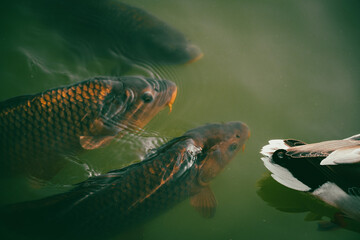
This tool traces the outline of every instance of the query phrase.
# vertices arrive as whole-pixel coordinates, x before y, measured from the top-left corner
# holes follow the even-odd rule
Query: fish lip
[[[195,62],[203,58],[204,54],[200,49],[199,47],[193,44],[191,44],[187,47],[187,51],[188,51],[190,55],[193,55],[191,59],[184,64],[190,64]]]
[[[201,53],[187,62],[186,63],[186,64],[190,64],[196,62],[201,59],[202,59],[204,55],[205,54],[201,52]]]
[[[247,132],[247,134],[243,141],[241,149],[243,153],[245,151],[246,145],[245,143],[247,139],[248,140],[250,138],[251,134],[250,128],[245,124],[243,124],[247,127],[245,129]]]
[[[161,101],[160,102],[161,105],[170,107],[169,108],[170,112],[172,111],[172,106],[176,100],[177,94],[178,89],[175,83],[171,81],[167,80],[157,80],[158,93],[159,92],[161,93],[159,94],[164,94],[163,96],[163,100]]]

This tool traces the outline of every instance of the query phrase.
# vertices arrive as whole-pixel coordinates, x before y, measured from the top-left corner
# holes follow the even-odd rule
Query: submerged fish
[[[185,35],[158,18],[144,10],[115,0],[79,0],[75,1],[65,0],[37,0],[33,1],[25,1],[20,7],[29,6],[27,13],[32,11],[34,14],[34,18],[40,18],[40,20],[65,37],[73,47],[77,45],[86,46],[100,54],[108,54],[108,56],[119,56],[128,58],[135,61],[171,64],[181,64],[195,61],[201,58],[203,54],[199,48],[188,40]]]
[[[156,80],[140,77],[98,77],[68,86],[56,88],[32,95],[21,96],[0,102],[0,155],[1,171],[8,173],[20,172],[44,179],[48,179],[55,175],[65,162],[61,156],[75,153],[82,149],[94,149],[104,145],[116,136],[120,136],[125,129],[141,128],[146,124],[162,109],[167,105],[171,108],[176,96],[177,88],[174,83],[166,80]]]
[[[3,219],[8,226],[14,224],[18,232],[22,230],[25,234],[46,235],[46,230],[51,236],[66,237],[104,239],[155,216],[178,203],[190,197],[191,205],[205,217],[210,217],[214,215],[217,203],[209,185],[212,179],[224,168],[240,149],[244,149],[244,144],[250,134],[248,127],[240,122],[230,122],[225,124],[210,124],[190,130],[183,135],[172,140],[160,147],[143,161],[118,170],[112,171],[106,174],[90,178],[86,181],[79,184],[71,191],[42,199],[8,206],[2,210]]]

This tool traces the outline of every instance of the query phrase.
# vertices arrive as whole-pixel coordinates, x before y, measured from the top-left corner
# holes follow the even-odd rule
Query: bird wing
[[[326,158],[321,161],[320,165],[332,165],[347,164],[351,164],[360,163],[360,145],[356,145],[358,146],[353,146],[345,147],[338,149],[329,154]]]

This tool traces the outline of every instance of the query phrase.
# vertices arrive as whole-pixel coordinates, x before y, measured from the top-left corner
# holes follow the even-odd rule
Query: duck
[[[264,156],[261,159],[266,167],[271,173],[272,178],[281,184],[287,187],[298,191],[307,192],[326,203],[340,210],[340,215],[342,219],[347,218],[360,222],[360,134],[358,134],[347,138],[339,140],[331,140],[308,144],[302,141],[294,139],[274,139],[269,141],[267,145],[263,146],[260,153]],[[342,221],[339,221],[340,226]]]

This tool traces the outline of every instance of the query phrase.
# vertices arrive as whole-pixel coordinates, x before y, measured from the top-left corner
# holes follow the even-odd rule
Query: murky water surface
[[[244,153],[240,153],[211,184],[218,201],[218,207],[214,219],[204,219],[185,201],[141,227],[143,239],[262,239],[266,238],[289,239],[359,239],[359,233],[342,229],[327,231],[317,231],[317,222],[303,220],[310,209],[305,208],[297,213],[282,212],[270,206],[259,197],[257,183],[267,172],[262,163],[259,152],[270,138],[297,138],[309,143],[330,139],[340,139],[359,133],[360,71],[360,5],[358,1],[246,1],[187,0],[155,1],[136,0],[124,2],[146,10],[182,32],[203,51],[204,57],[195,63],[187,64],[157,64],[151,61],[133,61],[113,51],[114,39],[100,31],[92,32],[76,26],[71,18],[60,21],[61,13],[51,18],[46,14],[53,14],[45,4],[35,5],[36,10],[19,1],[20,8],[15,3],[1,8],[0,63],[0,100],[20,95],[40,92],[44,90],[81,81],[95,76],[142,75],[174,81],[178,87],[178,95],[171,114],[166,111],[161,112],[141,131],[113,141],[109,146],[81,154],[69,160],[65,168],[48,183],[36,180],[26,181],[18,177],[1,182],[2,204],[40,198],[70,189],[70,185],[85,180],[89,177],[142,160],[147,151],[160,145],[194,127],[211,122],[242,121],[248,124],[252,132]],[[82,23],[93,24],[93,18],[81,18]],[[110,30],[119,24],[110,21],[105,24]],[[78,16],[88,16],[85,8]],[[72,11],[73,17],[77,18],[76,11]]]

